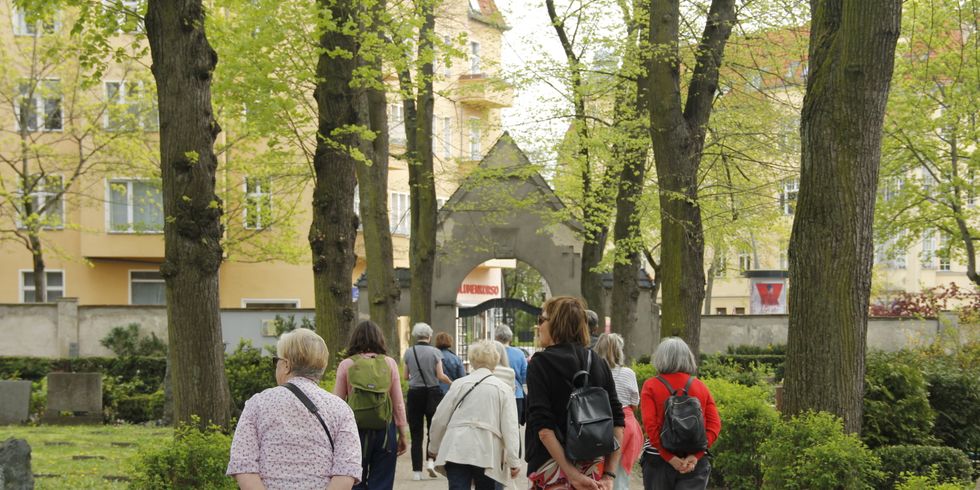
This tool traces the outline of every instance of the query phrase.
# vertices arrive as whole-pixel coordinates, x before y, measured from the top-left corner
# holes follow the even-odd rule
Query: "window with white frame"
[[[136,233],[159,232],[163,230],[164,222],[162,199],[160,188],[157,183],[149,180],[121,179],[108,180],[108,229],[112,232],[132,232]]]
[[[481,122],[479,118],[469,118],[469,160],[480,160],[482,156],[482,147],[481,143],[482,133]]]
[[[18,7],[12,7],[13,32],[15,36],[35,36],[40,33],[45,34],[51,34],[57,31],[60,27],[57,17],[57,12],[52,18],[43,19],[36,15]]]
[[[452,76],[452,62],[449,55],[445,54],[442,61],[443,69],[443,75],[448,78]],[[451,49],[453,44],[452,39],[449,35],[443,35],[443,41],[444,45],[447,50]]]
[[[739,271],[742,272],[748,271],[752,269],[752,257],[750,251],[740,251],[738,255],[738,261]]]
[[[922,191],[925,196],[931,196],[938,183],[933,173],[927,167],[923,165],[920,170]]]
[[[906,256],[908,250],[898,249],[897,245],[904,233],[893,237],[882,243],[875,245],[875,250],[874,263],[881,265],[887,268],[901,269],[905,269],[907,265]]]
[[[892,200],[899,196],[904,186],[904,179],[899,176],[884,178],[882,193],[882,197],[883,201],[887,202]]]
[[[129,33],[135,33],[142,32],[142,18],[144,14],[141,10],[141,0],[102,0],[103,6],[113,18],[118,32]]]
[[[782,190],[780,196],[780,205],[785,216],[793,215],[795,211],[796,202],[798,198],[799,188],[799,179],[793,179],[783,183]]]
[[[442,151],[444,159],[450,159],[452,156],[452,117],[442,117]]]
[[[271,217],[272,199],[271,188],[269,179],[254,177],[246,177],[244,183],[245,187],[244,216],[244,227],[247,229],[260,229],[267,228],[271,223]]]
[[[715,277],[725,277],[727,270],[727,255],[721,254],[714,258],[714,265],[715,269],[714,273]]]
[[[937,244],[936,238],[934,230],[924,230],[922,234],[922,240],[921,263],[923,268],[931,268],[935,267],[936,248]]]
[[[62,97],[60,89],[60,81],[55,79],[48,79],[33,83],[19,83],[18,88],[18,95],[15,106],[16,126],[18,130],[25,128],[29,131],[59,131],[63,129],[62,112]]]
[[[135,305],[166,305],[166,288],[164,279],[158,270],[130,270],[130,304]]]
[[[940,232],[939,237],[939,250],[938,271],[951,271],[950,246],[950,235],[944,232]]]
[[[406,143],[406,129],[404,121],[403,104],[400,103],[388,104],[388,117],[389,137],[390,143],[394,144],[403,145]]]
[[[47,301],[51,302],[64,297],[65,285],[63,270],[53,270],[49,269],[45,271],[46,284],[45,287]],[[20,270],[20,298],[22,303],[32,303],[36,302],[34,276],[34,272],[29,270]]]
[[[406,193],[391,192],[389,198],[389,204],[390,208],[389,212],[390,230],[391,234],[409,235],[411,230],[410,195]]]
[[[297,299],[246,299],[241,300],[242,307],[246,309],[292,309],[299,308],[301,302]]]
[[[19,203],[17,220],[19,228],[23,229],[27,227],[26,220],[37,221],[41,228],[52,229],[59,229],[63,227],[64,221],[63,180],[60,175],[40,175],[36,174],[31,176],[22,190],[28,191],[31,211],[29,215],[24,206],[24,202]]]
[[[481,52],[481,47],[480,43],[475,41],[470,41],[470,55],[469,59],[470,65],[470,74],[478,74],[482,73]]]
[[[105,81],[106,99],[109,105],[104,118],[104,125],[106,129],[115,130],[132,130],[138,128],[155,132],[159,127],[157,110],[154,97],[146,92],[144,83],[140,81]]]

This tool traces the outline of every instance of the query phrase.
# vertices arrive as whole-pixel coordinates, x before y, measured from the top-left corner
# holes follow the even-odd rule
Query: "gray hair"
[[[688,345],[681,339],[677,337],[667,337],[661,342],[654,353],[653,362],[654,366],[660,374],[666,374],[680,372],[686,373],[692,375],[696,373],[697,365],[695,358]]]
[[[624,340],[621,335],[614,333],[604,334],[599,336],[593,350],[595,350],[599,357],[606,361],[610,368],[614,368],[623,365],[624,359]]]
[[[492,371],[499,361],[499,354],[493,342],[488,340],[481,340],[470,345],[468,351],[468,359],[473,369],[485,368]]]
[[[414,324],[412,331],[412,337],[417,340],[422,340],[432,338],[433,330],[428,324],[421,322]]]
[[[510,343],[513,337],[513,333],[510,327],[504,324],[495,327],[495,339],[500,342],[505,343]]]
[[[589,331],[590,334],[596,334],[598,327],[598,321],[599,321],[597,313],[595,311],[587,309],[585,312]]]
[[[500,358],[497,365],[510,368],[510,365],[506,346],[502,342],[498,341],[493,341]]]

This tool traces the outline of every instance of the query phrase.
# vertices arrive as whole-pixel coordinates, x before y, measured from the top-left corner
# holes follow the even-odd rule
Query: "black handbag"
[[[570,461],[590,461],[614,452],[617,448],[617,442],[613,434],[614,426],[611,406],[608,394],[604,388],[589,385],[589,381],[592,359],[592,350],[586,350],[588,358],[585,369],[576,372],[572,379],[573,390],[567,405],[567,414],[564,447],[566,456]],[[579,380],[584,380],[579,387]]]
[[[420,375],[426,388],[426,414],[434,414],[442,400],[444,396],[441,389],[437,383],[435,386],[429,386],[426,378],[425,373],[420,364],[415,345],[412,349]]]

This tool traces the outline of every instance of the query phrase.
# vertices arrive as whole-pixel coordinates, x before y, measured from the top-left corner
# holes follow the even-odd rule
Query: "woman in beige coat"
[[[468,376],[455,380],[437,410],[432,422],[430,437],[431,447],[437,447],[436,469],[447,476],[450,490],[470,489],[473,484],[477,490],[489,490],[500,489],[519,473],[521,462],[519,452],[520,447],[518,421],[513,395],[513,388],[494,375],[493,370],[500,358],[495,345],[488,341],[480,341],[470,346],[468,356],[473,371]]]

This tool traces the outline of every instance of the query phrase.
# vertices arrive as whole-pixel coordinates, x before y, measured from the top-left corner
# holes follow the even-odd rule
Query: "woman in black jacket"
[[[611,490],[620,454],[619,450],[593,461],[568,461],[563,445],[567,413],[566,407],[573,389],[572,375],[585,368],[590,351],[585,306],[579,298],[563,296],[550,299],[543,306],[537,328],[540,350],[533,355],[528,367],[527,381],[528,387],[527,404],[526,460],[528,464],[528,477],[535,488],[561,488],[594,490],[598,489]],[[614,382],[608,366],[603,362],[592,360],[588,384],[604,388],[608,394],[613,416],[614,434],[617,442],[621,441],[625,424],[621,405],[617,397]],[[603,460],[608,471],[600,473],[598,469]]]

